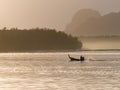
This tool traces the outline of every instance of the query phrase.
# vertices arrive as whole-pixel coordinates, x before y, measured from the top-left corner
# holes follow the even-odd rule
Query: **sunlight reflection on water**
[[[0,90],[120,90],[120,63],[120,53],[118,52],[90,52],[86,51],[88,52],[69,52],[70,55],[74,57],[79,58],[80,54],[85,56],[87,60],[83,63],[79,62],[69,62],[69,60],[67,56],[68,53],[19,53],[1,53],[0,56]],[[93,61],[90,60],[93,59]]]

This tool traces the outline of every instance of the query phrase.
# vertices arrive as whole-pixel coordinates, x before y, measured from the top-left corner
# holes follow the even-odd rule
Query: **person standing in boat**
[[[83,61],[85,60],[84,56],[80,56],[80,60]]]

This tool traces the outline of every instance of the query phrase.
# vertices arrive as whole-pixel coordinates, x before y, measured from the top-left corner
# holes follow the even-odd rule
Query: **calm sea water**
[[[0,90],[120,90],[120,52],[114,51],[115,52],[109,51],[103,52],[94,51],[96,52],[90,51],[78,52],[51,53],[0,53]],[[84,55],[86,59],[86,61],[82,63],[80,62],[69,62],[69,59],[67,55],[68,53],[72,56],[78,58],[81,56],[79,55]]]

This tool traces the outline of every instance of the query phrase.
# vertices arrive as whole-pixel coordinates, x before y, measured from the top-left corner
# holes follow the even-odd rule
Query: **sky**
[[[0,28],[6,27],[10,28],[14,27],[21,28],[37,28],[35,27],[44,28],[50,28],[58,30],[64,30],[65,26],[69,23],[76,12],[81,9],[91,9],[98,10],[100,13],[105,14],[109,13],[110,12],[116,12],[120,11],[120,0],[0,0]]]

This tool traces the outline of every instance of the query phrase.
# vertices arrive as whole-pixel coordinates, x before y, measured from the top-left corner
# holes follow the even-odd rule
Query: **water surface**
[[[109,51],[104,52],[92,51],[84,51],[82,52],[71,52],[43,53],[0,53],[0,90],[120,90],[120,52],[118,51],[113,51],[115,52]],[[82,63],[80,62],[69,62],[69,59],[67,55],[68,53],[72,56],[76,58],[80,58],[80,55],[84,55],[86,59],[86,61]]]

